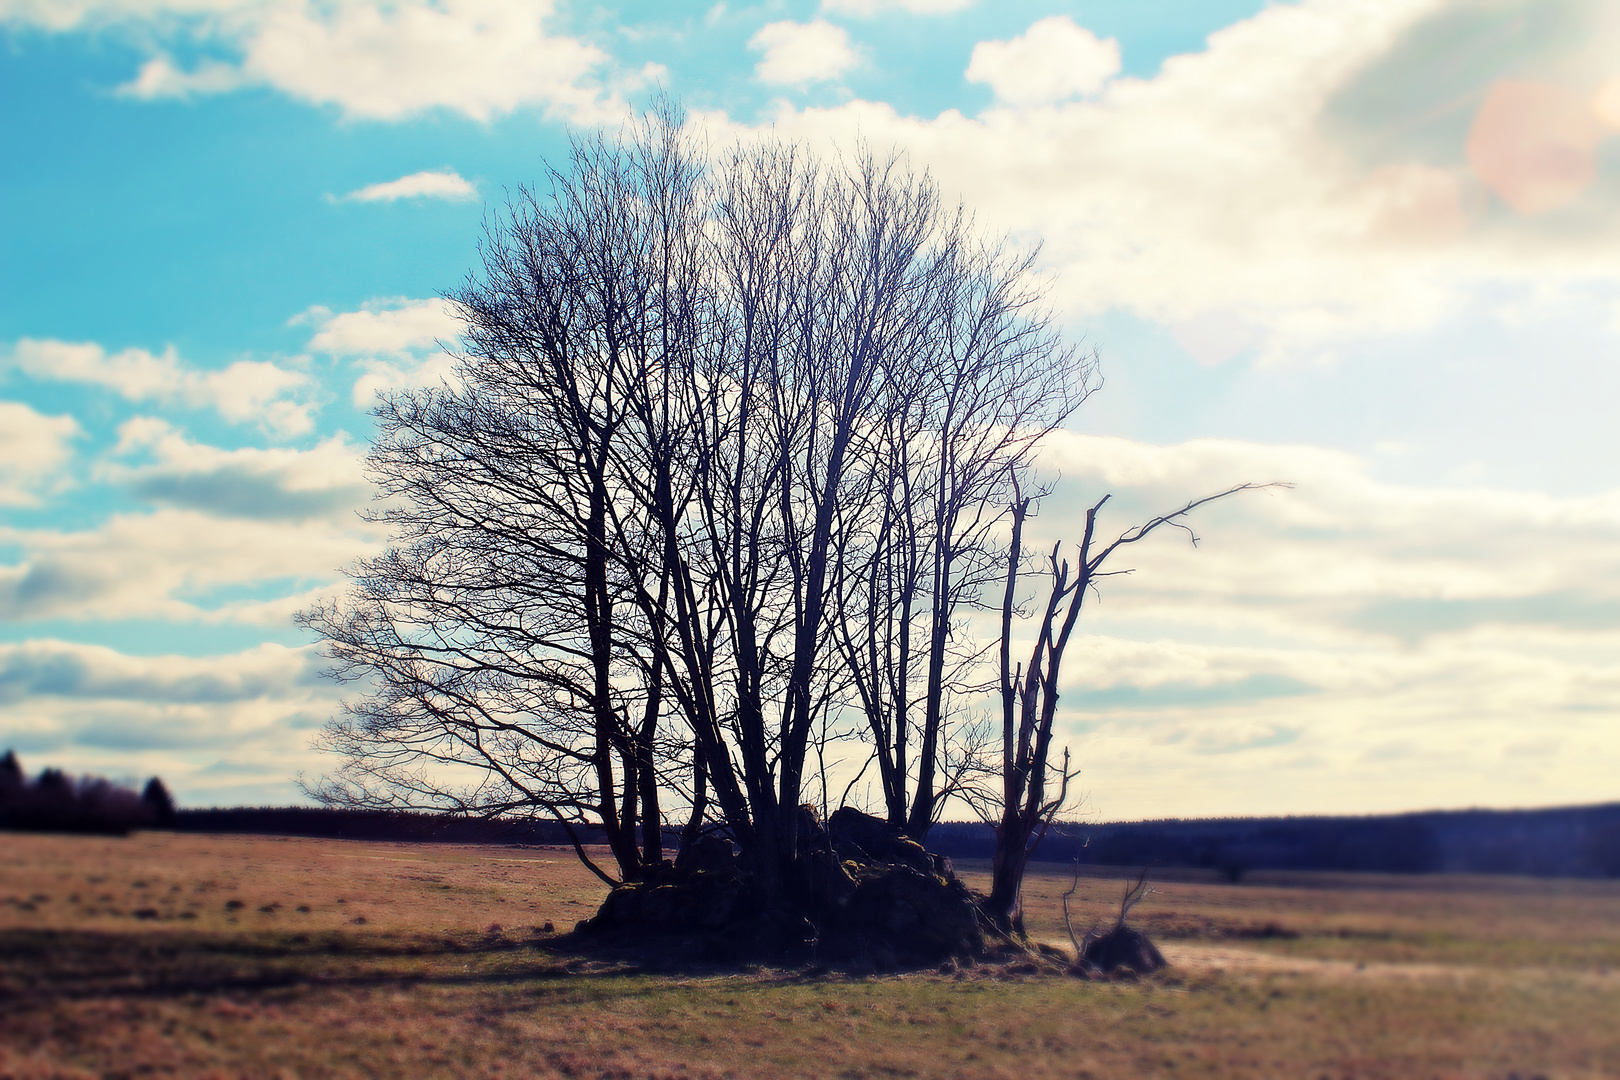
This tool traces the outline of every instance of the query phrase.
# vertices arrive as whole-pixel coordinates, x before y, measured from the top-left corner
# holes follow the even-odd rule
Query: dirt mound
[[[971,957],[983,953],[985,942],[975,899],[944,857],[933,855],[883,820],[846,807],[823,824],[813,807],[803,808],[795,879],[770,902],[752,873],[723,838],[704,838],[644,880],[616,887],[594,917],[579,926],[582,935],[598,937],[683,937],[693,954],[718,961],[786,956],[867,963],[881,968],[933,964],[951,957]]]
[[[1137,974],[1148,974],[1168,967],[1166,959],[1144,933],[1132,926],[1117,925],[1112,929],[1087,941],[1082,952],[1082,959],[1085,965],[1100,973],[1110,974],[1127,969]]]

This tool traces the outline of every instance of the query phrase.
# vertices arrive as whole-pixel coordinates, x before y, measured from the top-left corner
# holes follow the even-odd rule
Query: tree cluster
[[[0,829],[123,835],[137,828],[169,828],[175,823],[175,806],[160,778],[150,778],[141,793],[99,777],[72,777],[57,769],[46,768],[29,782],[14,751],[8,750],[0,760]]]
[[[834,165],[770,138],[711,154],[667,106],[620,135],[582,139],[543,195],[526,190],[485,227],[481,271],[448,296],[465,323],[453,381],[384,397],[369,465],[395,545],[356,567],[351,594],[301,616],[326,639],[341,676],[366,682],[323,738],[345,763],[315,791],[330,804],[499,815],[542,812],[605,836],[613,863],[588,862],[609,883],[663,881],[666,824],[680,827],[682,850],[715,833],[732,842],[753,903],[772,911],[830,887],[809,869],[838,845],[820,824],[869,775],[888,830],[921,841],[951,795],[975,796],[1002,823],[1017,874],[1073,778],[1067,760],[1047,777],[1059,663],[1079,606],[1112,545],[1082,546],[1079,576],[1059,570],[1031,664],[1008,667],[1026,560],[1020,538],[1036,448],[1096,387],[1095,359],[1064,344],[1031,275],[1032,255],[981,237],[969,217],[901,161],[866,152]],[[972,723],[972,704],[1000,687],[1006,713],[999,761],[993,725]],[[970,615],[993,609],[1002,590],[999,679],[992,644],[973,635]],[[1000,924],[1016,918],[1016,883],[998,897]]]

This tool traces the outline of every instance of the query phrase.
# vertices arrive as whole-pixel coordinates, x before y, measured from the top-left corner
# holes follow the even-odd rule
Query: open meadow
[[[361,1077],[378,1076],[649,1077],[1088,1077],[1191,1076],[1579,1078],[1620,1076],[1620,882],[1259,874],[1239,885],[1167,870],[1133,916],[1172,961],[1170,971],[1144,980],[1084,981],[1016,967],[889,973],[626,965],[547,947],[555,935],[593,912],[605,889],[566,850],[151,833],[126,839],[0,834],[0,1077]],[[1033,937],[1064,942],[1060,897],[1072,880],[1065,867],[1037,866],[1027,881],[1027,914]],[[1088,870],[1071,903],[1078,922],[1108,919],[1121,889],[1117,875]],[[970,863],[957,867],[976,886],[987,868]]]

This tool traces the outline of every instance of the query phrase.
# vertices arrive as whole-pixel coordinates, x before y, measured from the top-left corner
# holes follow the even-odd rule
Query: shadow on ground
[[[810,961],[779,966],[697,961],[677,942],[609,940],[583,935],[498,935],[430,937],[333,932],[316,934],[136,933],[54,930],[0,930],[0,1010],[41,1007],[55,1002],[98,999],[157,999],[323,987],[513,986],[589,977],[615,979],[649,975],[678,978],[748,977],[743,981],[761,986],[862,980],[878,972],[859,961],[830,965]],[[920,972],[975,979],[1019,979],[1063,974],[1063,964],[1025,953],[968,964],[948,964],[884,972],[895,975]]]

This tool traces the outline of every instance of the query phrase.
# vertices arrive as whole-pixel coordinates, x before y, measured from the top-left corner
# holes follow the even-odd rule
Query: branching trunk
[[[1182,521],[1200,506],[1241,492],[1280,485],[1243,484],[1190,502],[1179,509],[1131,528],[1100,548],[1095,542],[1098,515],[1111,496],[1106,495],[1086,511],[1084,530],[1074,565],[1060,558],[1062,543],[1054,545],[1041,576],[1046,593],[1028,662],[1014,666],[1012,641],[1015,628],[1024,526],[1032,500],[1020,497],[1011,503],[1011,537],[1007,551],[1001,609],[999,664],[1002,735],[1001,782],[996,818],[991,890],[984,909],[1000,929],[1022,933],[1021,885],[1029,861],[1056,815],[1066,806],[1072,781],[1078,776],[1067,749],[1055,771],[1050,761],[1059,696],[1058,686],[1065,653],[1085,599],[1108,558],[1121,547],[1141,541],[1164,524],[1185,529],[1195,545],[1198,539]]]
[[[1063,344],[1032,282],[1032,258],[977,239],[964,212],[943,207],[933,182],[865,152],[832,169],[797,147],[764,141],[710,158],[668,105],[618,137],[582,138],[545,197],[524,190],[486,230],[482,270],[449,296],[465,323],[456,375],[446,386],[400,392],[382,402],[370,467],[385,498],[377,517],[394,529],[391,549],[356,566],[352,596],[305,613],[347,675],[377,688],[327,729],[327,743],[346,757],[326,793],[376,805],[555,816],[579,842],[604,838],[626,882],[660,873],[666,819],[684,823],[683,842],[715,830],[734,842],[759,908],[797,904],[804,798],[845,786],[814,775],[829,739],[868,739],[890,824],[923,837],[961,772],[955,702],[977,692],[978,647],[963,633],[964,617],[996,575],[998,515],[1041,441],[1092,389],[1095,364]]]

